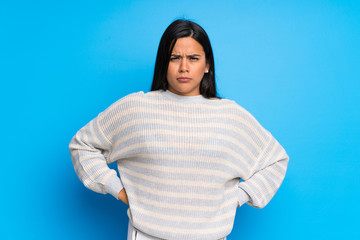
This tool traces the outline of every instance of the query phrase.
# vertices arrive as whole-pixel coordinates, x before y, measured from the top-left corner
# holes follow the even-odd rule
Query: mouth
[[[179,77],[176,79],[180,82],[187,82],[191,80],[191,78],[185,77]]]

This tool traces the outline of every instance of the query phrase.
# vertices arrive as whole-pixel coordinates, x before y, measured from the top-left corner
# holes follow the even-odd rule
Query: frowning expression
[[[178,95],[191,96],[200,95],[200,83],[205,73],[209,70],[209,66],[206,61],[205,53],[201,44],[191,37],[178,38],[172,50],[167,73],[168,90]]]

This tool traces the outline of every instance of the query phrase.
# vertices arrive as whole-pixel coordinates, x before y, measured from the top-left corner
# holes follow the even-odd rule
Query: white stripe
[[[89,126],[88,126],[90,134],[88,135],[92,137],[93,141],[95,144],[92,145],[99,145],[99,142],[101,146],[102,145],[98,138],[97,137],[97,136],[94,129],[94,121],[96,120],[92,120],[91,122],[90,120]]]
[[[99,165],[104,165],[104,162],[100,160],[94,160],[96,161],[89,163],[91,164],[85,165],[83,163],[82,167],[83,165],[83,169],[87,172],[91,170],[90,169]]]
[[[263,166],[260,168],[264,168],[270,165],[269,164],[269,163],[272,164],[271,158],[274,158],[274,153],[276,150],[278,146],[277,147],[277,143],[275,139],[272,139],[266,147],[265,150],[267,154],[265,157],[265,160],[263,162]],[[270,145],[271,141],[274,141],[274,145],[273,145],[271,150],[268,154],[267,151],[268,153],[268,148]]]
[[[244,169],[242,169],[238,166],[230,161],[229,161],[224,158],[220,158],[208,156],[193,156],[187,155],[163,154],[136,154],[133,156],[127,156],[127,159],[130,159],[132,157],[144,159],[156,159],[157,161],[162,160],[168,161],[169,160],[183,161],[194,162],[203,162],[208,163],[219,164],[235,170],[239,173],[239,177],[241,177],[245,175]]]
[[[83,155],[79,157],[75,157],[76,161],[74,165],[74,167],[75,169],[79,167],[80,164],[82,166],[86,164],[83,163],[88,160],[92,160],[92,161],[97,158],[102,157],[102,155],[100,154],[93,155],[95,154],[91,155]]]
[[[262,192],[266,192],[265,191],[268,193],[272,193],[274,190],[274,188],[270,186],[269,182],[268,181],[264,176],[260,175],[256,176],[258,177],[259,181],[261,181],[264,185],[266,189],[266,190]],[[274,184],[277,185],[279,184],[277,184],[274,180]],[[265,199],[267,199],[266,197]]]
[[[178,222],[195,223],[210,223],[219,222],[229,218],[233,218],[235,216],[235,212],[229,212],[225,214],[211,218],[205,217],[206,218],[194,217],[190,217],[174,216],[158,213],[160,212],[148,210],[140,207],[133,204],[130,209],[144,215],[162,220]],[[235,205],[236,200],[233,204]]]
[[[177,198],[193,199],[204,200],[219,200],[223,198],[223,195],[200,194],[192,192],[188,193],[184,192],[175,192],[165,191],[147,187],[145,185],[134,183],[136,182],[127,182],[127,185],[134,187],[139,190],[155,195],[162,197]]]
[[[188,150],[194,149],[195,150],[199,149],[213,151],[220,151],[228,154],[233,156],[235,159],[239,160],[243,160],[242,162],[248,169],[252,169],[253,167],[243,158],[245,157],[241,155],[229,148],[221,146],[197,144],[190,144],[182,145],[182,143],[172,142],[147,142],[145,143],[135,143],[128,146],[124,148],[122,148],[112,154],[112,158],[116,160],[121,157],[119,157],[119,156],[128,151],[129,151],[140,148],[146,148],[150,147],[155,148],[164,148],[164,146],[169,147]],[[258,159],[255,158],[251,160],[255,161],[254,162]]]
[[[208,234],[213,234],[230,230],[232,227],[232,223],[230,223],[224,226],[212,228],[204,229],[188,229],[169,227],[161,226],[151,223],[142,220],[137,218],[135,219],[134,217],[134,222],[135,222],[142,225],[147,228],[153,229],[157,231],[168,232],[174,234],[183,234],[187,235],[190,234],[203,236],[205,231]]]
[[[282,179],[284,174],[283,174],[279,172],[274,168],[269,168],[268,171],[270,172],[280,180]],[[278,163],[277,166],[280,166]]]
[[[168,179],[164,180],[164,178],[160,178],[148,175],[146,175],[138,173],[126,168],[121,168],[121,171],[126,173],[130,175],[141,179],[147,181],[152,181],[150,182],[161,184],[174,186],[185,186],[194,187],[221,189],[224,185],[216,182],[204,182],[198,181],[180,180],[176,180]]]
[[[240,110],[239,109],[235,102],[232,101],[227,99],[219,100],[224,102],[217,104],[219,105],[201,104],[195,103],[189,104],[178,102],[167,101],[166,99],[154,99],[146,98],[143,94],[139,95],[138,96],[139,92],[132,95],[134,96],[126,96],[121,99],[118,100],[115,104],[111,106],[111,109],[118,108],[124,105],[128,102],[132,102],[137,106],[143,102],[156,105],[157,108],[159,104],[160,105],[171,106],[176,107],[180,105],[184,105],[182,106],[188,108],[190,107],[202,109],[206,108],[209,109],[222,109],[227,108],[236,110]],[[111,111],[106,111],[101,117],[101,119],[107,118],[110,112],[113,112]],[[155,92],[150,93],[156,96],[162,96],[161,92],[157,94]],[[215,99],[214,99],[214,101],[219,101]],[[224,101],[228,101],[225,104]]]
[[[99,192],[95,187],[94,189],[93,182],[88,178],[87,178],[83,180],[85,186],[90,189],[94,191]]]
[[[168,173],[185,174],[183,173],[190,174],[201,175],[216,176],[227,180],[231,179],[235,177],[225,172],[216,170],[208,169],[202,169],[200,172],[199,169],[189,168],[172,167],[162,166],[158,166],[148,163],[143,163],[125,159],[120,161],[123,162],[129,165],[130,165],[147,169],[162,172]],[[119,165],[119,169],[120,171],[120,167]]]
[[[116,171],[113,170],[113,171],[110,170],[102,179],[100,182],[105,188],[105,185],[110,177],[114,175],[117,175]],[[103,193],[105,193],[104,189],[103,188]]]
[[[75,158],[77,159],[74,165],[74,168],[77,169],[81,164],[82,168],[85,168],[86,164],[84,163],[87,161],[93,162],[91,161],[102,161],[105,165],[106,163],[105,159],[104,161],[100,160],[105,157],[99,153],[89,153],[89,155],[84,155]]]
[[[251,179],[253,180],[248,182],[248,183],[252,184],[257,190],[258,192],[261,196],[261,198],[258,198],[258,196],[256,196],[257,199],[261,199],[262,204],[263,203],[267,201],[267,197],[265,195],[263,190],[267,191],[265,190],[267,189],[263,189],[256,181],[257,180],[256,177],[258,177],[262,175],[257,172],[256,172]],[[268,164],[268,160],[272,157],[274,152],[276,149],[276,141],[275,144],[272,148],[270,153],[268,153],[265,157],[264,163],[267,164]],[[266,151],[268,147],[270,143],[270,141],[266,148]],[[273,138],[271,141],[275,141]],[[259,178],[258,179],[260,181],[261,181]],[[272,189],[271,186],[270,189]]]
[[[112,145],[111,141],[109,140],[102,130],[102,129],[98,121],[96,121],[96,124],[97,130],[98,128],[101,135],[109,145]],[[100,144],[102,145],[101,141],[98,139]],[[93,121],[95,121],[94,119]],[[95,135],[94,133],[93,135]]]
[[[196,211],[197,212],[203,212],[211,214],[212,212],[215,213],[219,211],[224,208],[228,207],[228,206],[237,204],[237,200],[235,197],[228,200],[224,202],[219,206],[216,205],[211,207],[207,206],[200,206],[186,205],[182,205],[170,203],[161,202],[152,200],[148,198],[146,198],[140,195],[136,195],[136,201],[138,201],[144,204],[154,206],[152,207],[164,208],[172,210],[190,211],[192,212]]]
[[[260,205],[265,201],[265,197],[263,193],[259,189],[261,190],[261,188],[255,181],[255,180],[252,179],[251,181],[245,182],[248,186],[248,189],[250,189],[252,193],[257,192],[255,191],[256,189],[259,194],[252,194],[251,197],[255,205]]]
[[[108,171],[110,171],[112,170],[108,167],[106,166],[96,171],[90,176],[88,177],[94,180],[98,178],[99,176]],[[112,171],[114,171],[113,169]]]
[[[138,97],[131,100],[132,101],[145,102],[147,103],[156,105],[157,108],[159,104],[160,105],[164,105],[167,106],[178,107],[179,105],[183,105],[183,107],[188,108],[195,108],[203,109],[205,108],[213,110],[218,109],[222,109],[227,108],[237,110],[235,103],[230,100],[226,99],[221,100],[215,99],[209,101],[218,101],[219,104],[217,105],[206,104],[192,103],[191,104],[179,102],[168,101],[165,99],[160,99],[156,100],[148,98],[140,98]],[[162,96],[159,92],[158,96]]]
[[[169,120],[164,120],[156,118],[157,119],[134,119],[126,123],[120,124],[109,133],[109,138],[112,139],[116,134],[120,133],[125,129],[131,127],[135,129],[134,126],[146,124],[156,124],[169,126],[173,128],[183,127],[186,128],[194,128],[195,123],[179,122],[173,122]],[[245,138],[249,144],[259,152],[262,150],[261,146],[256,142],[252,138],[249,133],[238,127],[232,125],[221,123],[217,123],[212,122],[208,123],[204,123],[198,124],[196,126],[197,129],[202,129],[206,130],[211,131],[211,129],[223,129],[229,131],[234,132]],[[261,144],[265,145],[264,143]],[[113,124],[115,123],[110,123]]]
[[[256,136],[266,143],[266,140],[260,132],[250,124],[251,119],[245,119],[238,115],[234,114],[220,113],[222,114],[216,113],[204,113],[200,114],[196,113],[191,113],[187,112],[185,113],[177,111],[168,111],[164,109],[146,108],[139,106],[135,108],[130,108],[125,110],[124,114],[117,114],[113,119],[113,121],[117,121],[120,118],[124,117],[129,114],[136,113],[140,113],[138,112],[145,113],[153,114],[157,116],[178,117],[188,119],[192,119],[196,122],[196,119],[206,119],[204,120],[213,119],[231,119],[239,123],[243,124],[254,132]],[[191,105],[188,107],[191,108]]]
[[[174,130],[156,129],[147,129],[146,131],[146,135],[152,135],[150,134],[159,135],[164,135],[171,138],[180,136],[185,137],[195,137],[199,139],[215,139],[227,141],[236,145],[241,149],[248,155],[254,159],[258,157],[254,155],[255,154],[247,149],[249,148],[236,139],[230,136],[223,134],[219,134],[211,132],[206,132],[206,134],[202,133],[198,133],[190,132],[186,133]],[[115,146],[119,145],[133,138],[140,136],[144,136],[144,131],[142,130],[138,130],[120,138],[114,143]]]
[[[281,162],[283,164],[280,164],[280,163],[279,161],[278,164],[279,162],[278,166],[285,172],[286,172],[287,168],[285,163],[287,162],[283,161]]]

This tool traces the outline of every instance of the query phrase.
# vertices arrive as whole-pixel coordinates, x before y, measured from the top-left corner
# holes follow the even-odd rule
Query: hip
[[[140,231],[133,227],[130,221],[129,222],[128,229],[128,233],[127,240],[165,240],[163,239],[157,238],[149,235]],[[219,239],[220,240],[226,240],[226,238],[227,237]]]

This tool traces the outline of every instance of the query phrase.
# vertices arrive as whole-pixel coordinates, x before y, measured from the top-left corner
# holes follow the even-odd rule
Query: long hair
[[[208,73],[205,73],[203,78],[200,83],[200,93],[203,97],[207,98],[211,98],[215,97],[218,98],[216,90],[215,77],[215,73],[214,60],[212,48],[208,36],[203,28],[197,24],[191,21],[187,20],[176,20],[169,25],[163,34],[160,41],[157,53],[152,85],[151,87],[151,91],[160,90],[168,90],[168,82],[166,77],[169,63],[172,51],[177,39],[185,37],[191,37],[202,45],[205,55],[206,59],[206,63],[209,64],[209,69]]]

